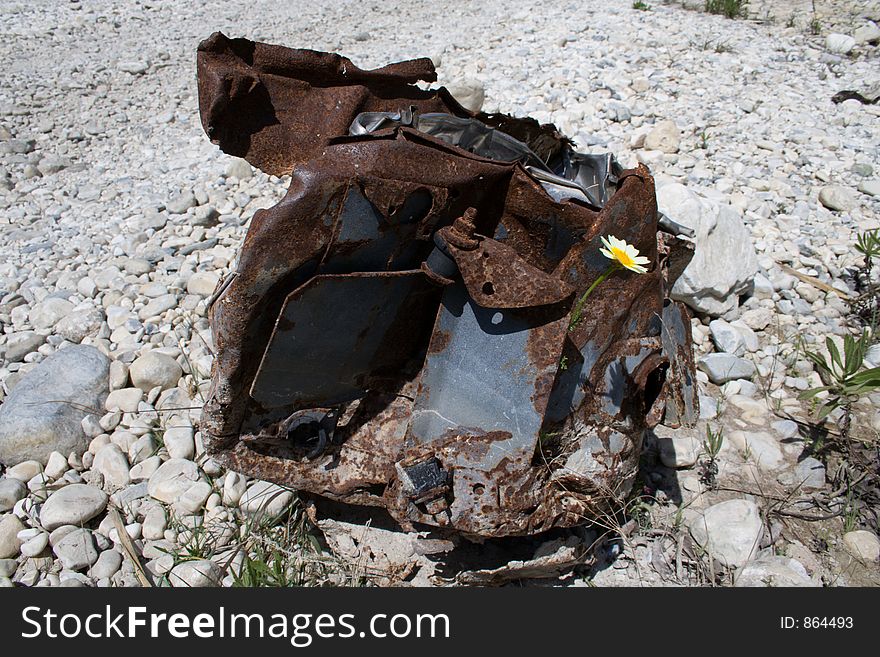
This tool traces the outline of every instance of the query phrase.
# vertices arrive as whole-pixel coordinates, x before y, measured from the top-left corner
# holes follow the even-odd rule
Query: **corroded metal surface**
[[[288,193],[277,206],[256,212],[241,249],[235,275],[219,286],[210,308],[216,355],[202,427],[210,453],[234,470],[352,504],[382,506],[405,528],[424,523],[475,536],[523,535],[584,523],[626,495],[636,475],[643,431],[668,415],[676,423],[695,418],[689,324],[686,312],[666,299],[680,262],[659,230],[653,180],[644,166],[624,172],[609,156],[577,154],[555,128],[527,119],[467,112],[443,89],[421,89],[413,83],[437,78],[426,58],[365,72],[338,55],[260,44],[216,34],[199,45],[199,96],[203,128],[215,144],[272,174],[292,174]],[[652,263],[647,274],[615,273],[592,294],[579,321],[570,326],[573,304],[607,267],[598,239],[611,233],[637,247]]]

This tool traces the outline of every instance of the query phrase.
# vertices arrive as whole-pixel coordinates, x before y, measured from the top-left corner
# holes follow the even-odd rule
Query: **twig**
[[[137,577],[143,587],[148,588],[153,586],[145,571],[131,539],[126,530],[120,514],[116,508],[112,507],[109,512],[112,521],[117,531],[119,541],[123,548],[126,554],[133,564],[135,571]]]

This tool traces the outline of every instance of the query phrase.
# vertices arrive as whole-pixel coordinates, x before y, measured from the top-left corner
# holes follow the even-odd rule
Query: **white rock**
[[[197,272],[191,276],[187,282],[187,293],[207,297],[212,295],[219,281],[219,276],[213,272]]]
[[[142,533],[145,539],[150,540],[159,540],[163,538],[167,525],[167,520],[165,512],[162,507],[157,505],[153,507],[146,513],[142,527]]]
[[[102,551],[97,560],[92,566],[89,571],[89,575],[96,579],[107,578],[111,577],[118,572],[122,564],[122,555],[114,549]]]
[[[672,219],[695,230],[695,252],[693,258],[674,285],[671,296],[687,304],[696,310],[714,316],[722,315],[738,306],[738,295],[748,289],[757,270],[757,259],[750,234],[738,212],[730,206],[702,197],[681,184],[671,183],[657,189],[658,208]]]
[[[843,536],[843,543],[848,552],[853,556],[859,559],[870,562],[876,562],[880,556],[880,539],[872,532],[865,530],[858,530],[845,533]]]
[[[734,583],[734,587],[816,587],[820,585],[810,579],[803,565],[791,558],[780,556],[767,556],[748,563],[736,572]]]
[[[10,334],[7,338],[6,344],[2,347],[3,351],[3,357],[10,362],[19,362],[26,356],[39,348],[46,341],[46,336],[32,331],[23,331]]]
[[[858,204],[855,195],[851,189],[837,185],[830,185],[822,188],[819,193],[819,200],[822,205],[829,209],[837,211],[847,212],[851,210]]]
[[[56,297],[49,297],[42,302],[35,305],[31,310],[29,314],[29,320],[32,326],[37,329],[50,329],[64,317],[71,313],[75,305],[64,299]]]
[[[39,461],[33,460],[28,460],[19,463],[7,469],[6,474],[7,477],[17,479],[24,482],[28,481],[38,474],[43,472],[43,466]]]
[[[224,481],[222,497],[223,504],[229,507],[237,507],[242,496],[247,488],[247,480],[244,476],[230,470],[226,476]]]
[[[191,461],[183,459],[170,459],[160,466],[154,474],[150,477],[148,489],[149,493],[152,497],[168,504],[172,504],[191,487],[193,483],[202,480],[202,476],[197,465]]]
[[[780,467],[785,460],[779,444],[775,437],[768,433],[761,431],[746,432],[739,430],[731,431],[727,436],[731,444],[743,457],[746,462],[754,463],[764,470],[774,470]]]
[[[698,460],[702,450],[701,442],[692,436],[683,435],[679,437],[665,437],[658,440],[659,455],[662,463],[666,466],[672,468],[683,468],[693,466]]]
[[[647,150],[658,150],[668,154],[674,153],[678,152],[681,137],[681,133],[674,121],[670,120],[665,120],[657,123],[651,131],[647,134],[644,145]]]
[[[874,197],[880,197],[880,179],[872,179],[863,181],[858,184],[858,190],[861,192]]]
[[[65,525],[82,525],[106,510],[108,495],[99,489],[83,484],[71,484],[53,493],[43,505],[40,514],[40,522],[43,528],[49,531]]]
[[[38,532],[37,535],[23,543],[22,544],[20,550],[22,555],[26,557],[36,557],[44,551],[48,545],[49,541],[49,534],[46,532]],[[20,535],[19,539],[23,539]]]
[[[11,513],[0,516],[0,559],[7,559],[17,557],[20,551],[21,541],[18,537],[18,533],[26,528],[19,518]]]
[[[714,353],[701,358],[697,363],[700,370],[705,372],[713,383],[720,385],[732,380],[741,379],[751,379],[756,373],[755,365],[750,361],[727,353]]]
[[[139,388],[124,388],[113,390],[109,393],[105,402],[105,410],[112,411],[117,409],[127,413],[132,413],[137,412],[138,407],[144,396],[144,391]]]
[[[125,454],[116,444],[111,443],[102,448],[96,455],[93,464],[93,468],[100,472],[104,477],[105,481],[115,486],[120,487],[126,486],[131,482],[131,478],[129,474],[130,467]]]
[[[179,496],[174,503],[174,508],[176,513],[181,516],[185,516],[194,515],[202,511],[205,504],[212,491],[211,485],[206,482],[197,482],[188,488],[186,492]]]
[[[0,514],[5,513],[13,509],[13,508],[18,501],[26,497],[27,493],[27,486],[19,479],[6,477],[0,480]]]
[[[738,499],[733,499],[711,506],[691,520],[689,528],[694,540],[714,558],[724,565],[731,567],[739,567],[751,560],[757,552],[763,533],[763,527],[758,507],[754,502]]]
[[[175,387],[182,374],[182,369],[175,359],[168,355],[153,350],[139,357],[131,364],[129,372],[133,385],[147,393],[157,386],[164,390]]]
[[[143,460],[136,464],[130,469],[129,474],[132,482],[139,482],[149,480],[161,465],[161,460],[158,455],[154,455]]]
[[[73,311],[62,318],[56,323],[54,329],[55,333],[74,343],[80,343],[87,336],[95,334],[100,328],[104,319],[104,313],[95,308]]]
[[[868,21],[854,30],[853,35],[854,40],[857,45],[862,44],[880,41],[880,27],[874,21]]]
[[[169,581],[173,587],[214,587],[219,586],[221,575],[220,566],[209,560],[198,560],[194,561],[185,561],[179,564],[172,569],[169,575]]]
[[[242,496],[239,502],[239,507],[248,514],[264,514],[270,517],[279,516],[293,500],[293,493],[274,483],[256,480],[252,483]]]
[[[53,551],[66,569],[77,571],[90,567],[97,562],[99,554],[97,550],[92,532],[83,528],[76,528],[65,536],[53,546]]]
[[[485,92],[482,83],[473,79],[462,79],[462,80],[446,85],[447,91],[464,107],[473,112],[477,112],[481,110],[485,97]]]
[[[176,459],[192,459],[195,453],[194,432],[192,427],[167,427],[164,433],[163,440],[170,457]]]
[[[50,479],[57,479],[63,475],[69,468],[69,466],[67,458],[59,452],[53,451],[49,456],[46,466],[43,473]],[[95,416],[86,416],[90,418]]]
[[[837,33],[831,33],[826,36],[826,49],[831,53],[845,55],[850,53],[856,45],[856,40],[852,37],[848,35]]]
[[[745,355],[746,347],[743,337],[739,331],[725,320],[719,319],[715,319],[710,322],[709,327],[713,342],[720,351],[737,356]]]

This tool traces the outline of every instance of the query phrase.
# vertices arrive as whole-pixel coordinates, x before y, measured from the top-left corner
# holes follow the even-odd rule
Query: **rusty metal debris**
[[[437,80],[432,63],[425,58],[364,71],[342,56],[233,39],[217,32],[198,46],[200,116],[207,135],[225,152],[242,157],[269,174],[292,176],[286,197],[274,207],[256,212],[240,252],[236,274],[217,288],[210,310],[216,355],[202,426],[211,454],[232,469],[350,504],[385,507],[401,526],[432,525],[475,537],[526,535],[587,522],[627,494],[636,476],[643,432],[666,417],[667,423],[693,423],[698,413],[688,314],[666,294],[691,256],[686,243],[673,236],[687,230],[658,215],[652,178],[645,166],[624,171],[610,155],[579,154],[555,128],[530,119],[465,111],[444,88],[422,90],[415,82]],[[646,275],[612,275],[589,299],[580,321],[569,327],[573,305],[606,267],[598,238],[612,234],[635,246],[653,262]]]

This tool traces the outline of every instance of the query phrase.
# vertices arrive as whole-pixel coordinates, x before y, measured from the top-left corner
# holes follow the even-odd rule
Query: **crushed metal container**
[[[351,504],[384,507],[404,529],[426,524],[474,537],[526,535],[589,522],[628,495],[637,474],[643,433],[662,420],[669,425],[694,423],[698,413],[689,316],[667,293],[693,254],[688,243],[676,236],[688,230],[658,214],[653,180],[645,166],[623,171],[612,155],[579,153],[554,127],[531,119],[466,111],[444,88],[423,89],[415,84],[437,80],[427,57],[364,71],[340,55],[232,39],[216,32],[198,47],[198,88],[202,124],[209,138],[228,154],[242,157],[268,174],[292,176],[287,194],[276,206],[254,213],[233,274],[220,283],[209,305],[216,355],[201,427],[211,455],[233,470]],[[651,260],[647,274],[619,272],[602,283],[584,303],[580,321],[572,322],[573,307],[610,262],[599,253],[600,236],[623,238]]]

